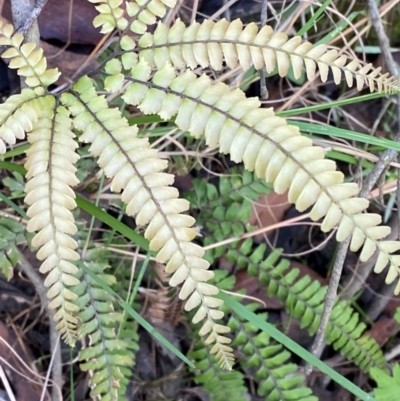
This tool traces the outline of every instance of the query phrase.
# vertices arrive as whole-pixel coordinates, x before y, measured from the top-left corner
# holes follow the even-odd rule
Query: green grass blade
[[[394,149],[400,151],[400,143],[384,138],[377,138],[370,135],[356,132],[331,126],[321,125],[294,121],[290,121],[289,124],[299,127],[301,131],[316,134],[332,136],[343,138],[350,140],[377,146],[384,148],[390,149]]]
[[[28,142],[27,144],[21,145],[20,145],[9,151],[4,154],[3,157],[5,159],[10,158],[21,155],[21,154],[25,153],[27,149],[31,146]]]
[[[0,192],[0,199],[8,205],[20,215],[24,218],[27,219],[28,219],[28,217],[23,209],[22,209],[10,199]]]
[[[23,175],[25,175],[27,171],[23,166],[16,163],[3,161],[0,161],[0,169],[5,169],[10,171],[14,171],[19,173]]]
[[[89,269],[81,262],[79,262],[80,267],[82,268],[85,273],[89,275],[92,279],[108,293],[114,297],[124,310],[155,338],[163,345],[175,355],[192,368],[195,368],[194,364],[163,336],[149,323],[116,293],[93,272]]]
[[[89,213],[113,229],[132,241],[143,249],[149,252],[149,242],[145,238],[123,223],[109,214],[85,199],[80,196],[76,196],[76,202],[79,208]]]
[[[360,11],[356,12],[353,12],[344,20],[339,23],[335,28],[320,40],[313,45],[316,46],[320,44],[325,44],[329,42],[333,39],[341,32],[346,28],[347,28],[352,20],[356,17],[360,15],[366,15],[365,11]]]
[[[245,308],[245,307],[231,297],[221,291],[217,296],[224,301],[225,304],[238,315],[257,326],[260,329],[269,334],[269,335],[308,363],[314,366],[322,372],[329,376],[333,380],[363,401],[376,401],[374,397],[366,393],[357,386],[321,361],[269,323],[263,320],[254,313]]]
[[[359,96],[349,98],[316,105],[278,112],[277,111],[276,115],[282,117],[288,117],[295,116],[301,114],[309,113],[327,109],[331,109],[334,107],[339,107],[352,104],[375,99],[389,95],[382,92],[380,93],[375,93]]]
[[[333,0],[325,0],[323,4],[319,6],[317,10],[307,22],[297,33],[297,35],[301,36],[307,32],[316,22],[317,20]]]

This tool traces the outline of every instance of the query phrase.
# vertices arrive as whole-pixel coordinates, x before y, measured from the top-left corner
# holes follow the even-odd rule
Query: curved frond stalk
[[[126,373],[125,368],[133,365],[133,354],[129,349],[129,345],[125,340],[117,338],[115,329],[122,320],[122,314],[114,311],[114,298],[103,289],[88,275],[81,271],[76,277],[81,282],[74,290],[80,296],[76,302],[81,311],[78,315],[82,323],[79,329],[78,338],[88,335],[90,341],[88,346],[79,352],[79,360],[84,362],[80,366],[83,371],[92,371],[93,374],[90,379],[90,385],[92,389],[90,395],[101,401],[121,401],[126,390],[127,379],[122,372]],[[114,276],[103,272],[105,268],[101,263],[89,262],[86,266],[95,273],[102,280],[109,285],[115,284],[116,280]]]
[[[124,10],[120,6],[123,2],[123,0],[87,0],[90,2],[96,4],[100,4],[95,7],[99,14],[93,21],[94,28],[101,27],[101,33],[106,34],[112,32],[116,28],[122,31],[127,28],[128,22],[126,18],[124,18]]]
[[[16,143],[16,139],[25,139],[26,133],[31,131],[39,116],[42,110],[41,102],[37,99],[38,97],[34,90],[25,88],[20,94],[10,96],[4,103],[0,104],[0,156],[6,152],[6,144],[13,145]]]
[[[213,296],[219,292],[216,287],[205,282],[213,277],[213,272],[209,271],[209,263],[202,259],[204,252],[201,247],[190,242],[196,236],[196,232],[190,227],[196,222],[191,216],[180,214],[189,209],[189,202],[179,198],[178,190],[170,186],[174,180],[174,176],[160,172],[167,167],[167,161],[160,159],[156,150],[151,149],[147,138],[137,138],[137,126],[129,126],[127,121],[118,110],[109,108],[104,96],[97,96],[91,78],[83,77],[74,86],[74,94],[63,94],[61,99],[75,116],[74,126],[84,132],[80,139],[91,144],[89,151],[95,156],[99,156],[98,162],[107,177],[112,178],[111,189],[114,193],[122,191],[121,200],[127,204],[126,213],[135,217],[137,225],[148,225],[144,235],[150,242],[150,249],[157,252],[157,262],[166,263],[166,273],[174,273],[169,283],[172,287],[184,283],[179,294],[180,299],[187,300],[184,308],[188,311],[200,306],[193,320],[197,323],[205,320],[199,335],[208,335],[207,343],[216,343],[212,349],[224,367],[230,368],[233,360],[232,349],[227,345],[231,340],[222,335],[230,330],[214,321],[223,317],[223,313],[215,309],[223,303]]]
[[[158,114],[165,120],[177,115],[175,122],[180,129],[188,132],[196,138],[204,135],[206,144],[212,147],[218,146],[221,153],[230,154],[233,161],[244,163],[245,168],[272,183],[276,193],[281,194],[288,191],[288,200],[301,212],[313,205],[309,218],[315,221],[323,218],[321,228],[323,232],[328,232],[338,225],[336,240],[341,242],[351,237],[350,249],[355,252],[362,248],[360,261],[368,261],[377,250],[378,257],[374,272],[380,273],[389,263],[389,269],[386,279],[387,284],[392,282],[400,275],[400,257],[392,253],[400,249],[400,241],[382,241],[390,232],[390,227],[380,225],[381,215],[363,212],[369,205],[369,200],[354,197],[360,192],[356,183],[344,183],[344,174],[336,170],[335,161],[326,160],[323,148],[314,146],[310,138],[302,136],[298,128],[287,124],[286,119],[275,116],[272,109],[259,108],[261,104],[258,98],[247,98],[241,90],[237,89],[231,91],[227,85],[220,83],[213,85],[210,78],[205,75],[198,78],[193,72],[187,71],[176,78],[174,68],[168,63],[156,73],[149,83],[149,74],[146,70],[147,63],[142,60],[131,70],[131,83],[122,97],[128,104],[137,105],[144,114]],[[400,292],[400,281],[395,290],[396,295]]]
[[[0,271],[9,281],[13,276],[13,268],[21,259],[21,255],[16,245],[18,245],[26,242],[25,233],[25,227],[20,223],[14,219],[2,217],[0,220]]]
[[[256,23],[250,23],[243,30],[243,23],[238,19],[232,22],[223,19],[217,22],[206,19],[201,25],[197,21],[187,28],[182,21],[177,20],[171,28],[160,22],[154,34],[147,33],[139,40],[140,57],[145,59],[150,65],[160,68],[170,61],[176,69],[190,68],[194,69],[200,66],[204,68],[211,66],[214,70],[221,70],[224,62],[231,70],[239,65],[245,72],[252,64],[258,70],[265,67],[268,73],[272,73],[277,66],[280,77],[286,77],[291,65],[296,79],[300,78],[304,68],[306,72],[308,80],[313,80],[316,74],[317,66],[323,83],[327,81],[329,70],[333,75],[335,83],[340,85],[343,75],[351,88],[355,79],[358,91],[366,84],[372,92],[376,87],[380,91],[395,92],[400,90],[400,80],[396,79],[388,74],[380,75],[381,67],[375,68],[370,64],[363,66],[355,59],[348,62],[346,55],[340,55],[337,50],[329,50],[327,45],[323,44],[315,46],[309,42],[304,42],[300,36],[295,36],[290,39],[284,32],[274,32],[270,26],[266,25],[260,31]]]
[[[167,11],[167,7],[172,8],[177,4],[177,0],[137,0],[133,1],[126,1],[126,7],[128,15],[133,19],[130,26],[130,30],[135,33],[142,34],[147,31],[147,26],[155,24],[158,18],[163,18]]]
[[[251,323],[238,318],[232,315],[228,323],[235,338],[232,344],[237,349],[242,352],[243,356],[237,360],[244,370],[257,384],[257,394],[266,401],[318,401],[317,397],[313,396],[311,389],[305,386],[305,378],[299,373],[297,364],[288,362],[292,355],[279,344],[271,340],[269,334],[261,331]],[[253,312],[258,305],[251,304],[245,306]],[[259,316],[263,320],[267,320],[267,315],[263,314]]]
[[[227,254],[228,261],[236,264],[238,268],[246,268],[250,276],[257,276],[262,285],[267,287],[266,292],[268,296],[276,297],[280,300],[291,317],[299,320],[301,328],[306,328],[311,335],[315,334],[318,328],[324,305],[324,301],[327,287],[312,279],[307,275],[298,280],[299,269],[290,267],[289,260],[281,259],[278,252],[273,253],[266,259],[264,258],[266,247],[263,243],[254,250],[251,239],[247,239],[236,248],[232,247]],[[386,368],[386,362],[379,344],[365,332],[366,325],[359,321],[359,315],[344,301],[338,301],[334,307],[325,335],[325,340],[344,356],[359,366],[363,370],[368,372],[371,367]]]
[[[14,33],[14,28],[11,24],[3,25],[0,21],[0,45],[10,46],[10,48],[3,53],[1,58],[10,58],[9,67],[17,70],[18,75],[25,77],[25,82],[27,86],[35,88],[36,95],[43,95],[45,88],[57,81],[60,73],[57,69],[47,69],[47,61],[43,54],[43,48],[36,48],[36,43],[23,43],[24,37],[21,33]]]
[[[49,308],[58,310],[53,318],[58,322],[57,328],[67,344],[74,345],[76,338],[76,328],[77,320],[75,316],[79,309],[75,303],[78,296],[68,288],[80,283],[73,275],[79,270],[71,261],[79,260],[79,254],[75,250],[77,243],[71,237],[77,230],[71,210],[76,207],[74,191],[70,188],[78,184],[74,164],[80,157],[74,152],[78,145],[74,140],[74,135],[71,130],[71,120],[67,111],[64,107],[57,105],[54,97],[48,96],[41,100],[43,108],[40,118],[34,125],[32,131],[28,136],[31,146],[27,151],[27,161],[25,166],[28,171],[26,176],[29,180],[25,189],[27,194],[24,201],[30,206],[27,213],[30,218],[27,227],[28,232],[37,232],[32,241],[33,246],[39,248],[37,258],[44,261],[40,268],[40,273],[48,273],[44,285],[50,288],[47,295],[50,300]]]

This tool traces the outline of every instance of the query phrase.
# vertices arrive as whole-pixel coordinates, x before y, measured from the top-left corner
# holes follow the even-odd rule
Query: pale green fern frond
[[[126,381],[122,369],[133,366],[133,355],[128,349],[128,343],[122,339],[117,338],[116,328],[122,320],[122,314],[114,310],[113,297],[100,287],[89,275],[81,271],[76,277],[79,278],[80,283],[74,290],[79,297],[77,303],[81,311],[78,316],[81,321],[78,334],[80,338],[89,336],[89,344],[79,352],[79,360],[87,362],[80,364],[81,370],[94,372],[90,379],[91,397],[98,397],[103,401],[116,401],[125,399],[123,395],[126,390]],[[95,261],[87,262],[87,266],[94,274],[108,285],[114,285],[116,281],[114,275],[104,273],[105,266]]]
[[[216,354],[224,367],[230,368],[233,360],[232,350],[227,344],[231,341],[222,335],[230,329],[214,322],[224,315],[216,309],[223,302],[213,296],[219,292],[216,287],[206,283],[214,274],[208,270],[209,264],[201,257],[205,254],[201,247],[190,242],[196,236],[196,232],[191,227],[195,221],[191,216],[180,214],[189,209],[189,202],[179,198],[178,190],[170,186],[174,180],[174,176],[160,172],[167,167],[167,161],[160,159],[156,150],[151,149],[147,138],[137,138],[137,126],[129,126],[126,120],[117,109],[110,109],[104,97],[97,95],[91,79],[83,76],[74,86],[74,94],[63,94],[62,100],[75,116],[74,121],[75,128],[83,131],[80,141],[92,143],[89,150],[93,156],[99,156],[98,162],[107,177],[112,178],[111,190],[115,192],[123,191],[120,198],[127,204],[126,213],[135,217],[138,225],[148,225],[144,236],[150,241],[150,250],[157,251],[157,262],[166,263],[166,273],[174,273],[169,284],[175,286],[183,284],[179,294],[180,299],[187,300],[184,308],[188,311],[200,306],[193,320],[197,323],[204,320],[200,335],[208,335],[206,343],[215,343],[212,352]]]
[[[155,24],[158,18],[162,18],[166,13],[168,7],[173,8],[176,4],[178,0],[137,0],[133,1],[113,0],[87,0],[92,3],[97,4],[96,9],[100,14],[94,19],[93,24],[96,27],[101,27],[101,33],[109,33],[116,29],[123,31],[128,27],[128,21],[129,18],[130,26],[130,30],[135,33],[142,34],[146,32],[147,26]],[[119,6],[124,3],[128,19],[125,16],[124,9]]]
[[[318,66],[322,82],[327,81],[329,70],[333,75],[335,83],[339,84],[344,76],[350,88],[355,78],[357,89],[361,90],[366,83],[372,92],[376,87],[378,91],[393,92],[400,90],[400,81],[386,74],[380,75],[381,67],[374,68],[372,64],[362,66],[359,60],[352,60],[347,63],[347,57],[336,50],[329,50],[327,45],[323,44],[315,46],[309,42],[304,42],[300,36],[295,36],[290,39],[284,32],[274,32],[272,28],[267,25],[260,29],[255,23],[250,23],[243,30],[243,22],[238,19],[232,22],[222,19],[217,22],[207,19],[201,23],[195,22],[187,28],[183,22],[178,20],[169,28],[164,24],[160,22],[154,34],[146,33],[139,40],[139,55],[151,65],[160,68],[169,62],[177,69],[189,68],[194,69],[200,66],[204,68],[211,66],[214,70],[221,70],[224,62],[231,69],[236,68],[239,64],[242,69],[246,70],[253,64],[256,69],[266,68],[267,73],[272,73],[277,66],[280,77],[288,76],[290,66],[292,66],[295,78],[299,78],[304,68],[307,74],[308,80],[314,80]]]
[[[0,104],[0,156],[6,152],[6,144],[13,145],[15,144],[17,139],[25,139],[26,133],[31,131],[42,110],[42,106],[39,100],[36,100],[38,96],[33,89],[22,89],[21,94],[17,94],[9,97],[4,103]]]
[[[212,147],[218,146],[221,153],[229,153],[233,162],[243,162],[246,169],[253,171],[260,177],[273,184],[276,193],[281,194],[288,191],[288,200],[296,206],[297,210],[304,211],[311,206],[310,219],[315,220],[323,219],[321,226],[322,231],[328,232],[338,225],[336,239],[341,242],[351,237],[350,249],[355,252],[362,248],[360,261],[368,261],[377,250],[379,255],[374,270],[379,273],[389,264],[389,271],[386,278],[387,284],[392,282],[400,275],[400,256],[392,254],[400,248],[400,241],[381,241],[391,232],[388,226],[379,226],[382,220],[379,214],[363,213],[369,205],[368,200],[354,197],[360,192],[356,183],[344,183],[344,174],[336,170],[335,161],[326,160],[323,148],[314,146],[310,138],[302,136],[298,128],[287,124],[286,120],[276,116],[272,109],[260,108],[261,104],[258,98],[247,98],[241,90],[237,89],[231,91],[227,85],[220,83],[213,85],[211,79],[205,75],[198,78],[193,72],[188,71],[177,77],[174,69],[168,62],[150,78],[150,68],[143,59],[131,70],[131,76],[127,78],[132,82],[121,97],[129,104],[137,105],[144,114],[159,114],[164,120],[176,115],[175,123],[182,131],[187,131],[196,138],[204,135],[206,144]],[[394,292],[400,293],[400,280]]]
[[[37,47],[35,43],[27,43],[23,44],[24,36],[20,33],[15,33],[13,25],[8,24],[3,26],[0,21],[0,45],[5,45],[10,47],[2,54],[1,58],[10,58],[9,67],[17,70],[17,74],[25,78],[25,82],[29,87],[36,88],[35,92],[39,95],[44,95],[44,88],[56,82],[60,74],[57,69],[47,69],[47,61],[43,54],[43,49]]]
[[[67,111],[64,107],[58,105],[55,98],[50,96],[40,99],[43,109],[40,117],[33,127],[32,131],[28,136],[28,140],[31,145],[27,152],[28,159],[25,165],[27,172],[26,196],[25,201],[30,206],[27,213],[30,218],[27,227],[28,232],[38,232],[32,240],[32,246],[39,248],[37,258],[44,261],[39,269],[42,274],[48,273],[44,285],[50,288],[47,295],[51,300],[49,307],[57,310],[54,318],[58,323],[57,328],[65,341],[69,344],[74,344],[76,339],[76,328],[77,320],[75,316],[79,309],[75,302],[78,296],[68,288],[80,283],[74,276],[79,269],[70,262],[80,259],[76,250],[77,242],[71,237],[77,230],[71,210],[76,207],[75,192],[70,188],[78,184],[74,164],[80,158],[75,151],[78,145],[74,140],[74,135],[71,130],[71,120]]]

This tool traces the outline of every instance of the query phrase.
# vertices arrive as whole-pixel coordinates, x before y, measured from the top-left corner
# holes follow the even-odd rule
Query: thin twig
[[[337,296],[337,292],[344,264],[350,242],[350,237],[339,245],[336,257],[328,287],[325,299],[323,311],[316,335],[311,348],[311,353],[319,359],[325,346],[324,337],[325,333]],[[312,365],[308,364],[305,369],[305,374],[308,375],[312,372]]]
[[[52,393],[52,401],[61,401],[60,390],[62,387],[62,370],[61,347],[58,346],[59,338],[58,330],[56,328],[56,323],[54,319],[55,311],[48,308],[49,301],[47,294],[48,289],[45,287],[40,275],[36,272],[32,266],[27,260],[21,252],[20,254],[19,269],[25,273],[35,287],[36,292],[39,296],[42,304],[45,308],[49,321],[50,343],[51,345],[53,366],[52,369],[52,379],[54,386]]]
[[[269,96],[268,87],[267,89],[266,80],[266,69],[263,67],[260,71],[260,94],[261,100],[267,100]],[[261,27],[265,26],[267,21],[267,12],[268,0],[263,0],[261,12]]]
[[[338,288],[343,267],[350,241],[350,237],[339,246],[339,247],[325,299],[324,308],[316,336],[311,349],[312,354],[318,358],[321,356],[324,346],[324,336],[329,320],[331,314],[336,301]],[[368,0],[368,5],[370,10],[372,23],[377,33],[381,50],[390,73],[394,76],[398,76],[397,68],[390,51],[390,44],[384,30],[377,5],[375,0]],[[398,152],[389,148],[382,155],[365,181],[360,192],[360,197],[367,197],[381,175],[393,159],[397,156]],[[400,96],[397,97],[398,111],[398,120],[400,125]],[[356,285],[361,285],[359,280],[346,290],[353,292]],[[311,373],[312,368],[309,364],[305,370],[307,375]],[[395,141],[400,141],[400,129],[395,136]],[[398,193],[398,205],[400,205],[400,194]],[[398,191],[400,182],[398,180]]]

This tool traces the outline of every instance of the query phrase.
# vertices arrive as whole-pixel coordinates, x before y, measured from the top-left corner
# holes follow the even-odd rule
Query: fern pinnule
[[[128,22],[124,16],[124,10],[120,6],[123,2],[123,0],[87,0],[92,3],[99,4],[95,7],[99,14],[93,21],[93,25],[96,27],[101,27],[101,33],[105,34],[112,32],[116,28],[120,30],[126,29]]]
[[[177,4],[177,0],[136,0],[134,1],[127,1],[126,4],[127,13],[132,19],[130,30],[135,33],[142,34],[146,32],[148,25],[152,25],[157,22],[157,18],[163,18],[167,11],[166,7],[173,8]]]
[[[178,0],[136,0],[125,2],[126,13],[130,20],[130,30],[135,33],[142,34],[147,31],[147,26],[155,24],[158,18],[163,18],[167,11],[166,7],[174,8]],[[96,27],[101,27],[101,33],[110,33],[116,28],[123,31],[128,27],[128,19],[124,17],[124,9],[120,7],[124,0],[88,0],[92,3],[98,4],[95,9],[100,13],[94,18],[93,25]]]
[[[0,104],[0,156],[6,152],[6,144],[13,145],[15,144],[17,139],[25,139],[26,133],[31,131],[41,112],[42,108],[40,101],[36,99],[37,95],[33,89],[24,88],[21,93],[9,97],[4,103]]]
[[[69,344],[74,345],[76,338],[76,328],[77,320],[75,316],[79,309],[74,302],[78,296],[68,287],[76,285],[80,282],[73,276],[79,270],[71,261],[79,260],[79,255],[75,250],[78,243],[71,237],[77,230],[71,210],[76,207],[74,191],[70,188],[79,182],[76,177],[74,163],[80,158],[75,151],[77,144],[74,140],[74,135],[71,130],[71,122],[68,111],[63,106],[58,106],[53,95],[40,99],[43,109],[40,117],[33,127],[32,132],[27,136],[31,146],[26,152],[28,157],[25,166],[28,171],[26,176],[29,180],[25,187],[26,194],[25,202],[30,206],[27,213],[30,218],[27,227],[28,232],[37,232],[32,241],[33,246],[39,248],[37,258],[44,261],[40,268],[40,273],[48,273],[44,285],[50,288],[47,295],[51,301],[48,307],[57,310],[54,318],[58,323],[57,327],[64,340]]]
[[[9,67],[17,70],[18,75],[22,76],[27,86],[35,88],[35,92],[39,95],[43,95],[46,87],[56,82],[60,74],[57,68],[53,69],[47,69],[47,61],[43,54],[43,48],[37,48],[35,43],[31,42],[22,44],[25,37],[20,33],[14,33],[14,27],[9,24],[3,25],[0,21],[0,45],[5,45],[10,47],[1,55],[1,58],[10,58]]]
[[[391,92],[400,91],[400,80],[391,78],[386,74],[380,75],[381,67],[375,68],[370,64],[364,66],[357,60],[347,61],[347,57],[339,54],[338,50],[329,50],[327,45],[323,44],[314,46],[309,42],[304,42],[300,36],[295,36],[290,39],[284,32],[275,32],[268,24],[259,30],[255,23],[250,23],[243,30],[243,23],[239,19],[229,22],[225,19],[215,22],[207,19],[202,23],[195,22],[188,27],[178,19],[171,28],[160,22],[153,34],[147,33],[142,36],[139,42],[139,55],[151,65],[160,68],[167,62],[171,62],[176,69],[182,69],[187,67],[194,69],[200,66],[204,68],[211,66],[214,70],[222,70],[224,60],[229,68],[233,69],[239,65],[245,71],[253,64],[256,69],[266,68],[267,72],[272,73],[277,66],[280,77],[286,77],[292,65],[294,78],[299,78],[304,68],[307,74],[308,80],[314,80],[318,66],[322,82],[326,82],[330,70],[333,75],[335,83],[340,84],[343,75],[351,88],[355,77],[357,89],[361,90],[366,83],[372,92],[376,87],[378,91]]]
[[[233,360],[231,347],[225,345],[231,341],[222,335],[230,330],[214,321],[224,315],[214,308],[221,306],[222,301],[212,296],[219,292],[216,287],[205,282],[213,277],[213,272],[209,271],[209,263],[202,259],[204,252],[201,247],[190,242],[196,236],[196,232],[191,227],[195,221],[191,216],[180,214],[189,209],[189,202],[179,198],[178,190],[170,186],[174,180],[173,175],[162,173],[168,163],[158,157],[157,150],[151,149],[148,139],[137,137],[137,126],[129,126],[127,120],[122,117],[118,109],[109,109],[104,96],[97,96],[91,78],[83,77],[76,83],[72,94],[62,94],[62,100],[75,116],[74,121],[75,128],[84,131],[79,140],[91,143],[89,150],[93,156],[99,156],[98,163],[107,177],[112,178],[111,190],[115,192],[123,191],[120,198],[127,204],[126,211],[128,215],[135,215],[138,225],[148,225],[144,236],[150,241],[150,250],[157,251],[157,262],[166,263],[166,273],[174,273],[169,284],[175,286],[183,284],[179,294],[180,299],[187,300],[184,308],[188,311],[200,306],[194,318],[195,323],[206,320],[200,331],[200,335],[208,335],[207,341],[215,344],[213,348],[223,366],[230,368]]]
[[[389,264],[386,282],[391,284],[400,274],[400,256],[392,254],[400,248],[400,241],[382,241],[390,232],[390,227],[380,226],[381,215],[363,212],[369,205],[368,200],[354,197],[360,192],[356,183],[344,183],[344,174],[336,170],[335,161],[326,160],[323,148],[314,146],[310,138],[302,136],[298,128],[287,124],[285,119],[276,116],[272,109],[260,108],[261,104],[258,98],[247,98],[241,90],[237,89],[231,91],[227,85],[220,83],[213,85],[211,79],[205,75],[198,77],[190,70],[177,77],[174,68],[168,63],[155,73],[151,80],[145,71],[147,62],[141,59],[127,79],[132,81],[122,97],[129,104],[137,105],[144,114],[159,114],[164,120],[176,115],[175,122],[179,128],[197,138],[204,134],[206,144],[212,147],[218,146],[221,153],[230,154],[232,160],[238,163],[243,162],[246,169],[255,172],[257,176],[273,184],[274,189],[279,195],[288,191],[288,199],[301,212],[312,206],[310,217],[314,221],[322,219],[321,230],[327,232],[338,226],[336,238],[340,243],[351,236],[350,249],[355,252],[362,248],[360,261],[368,261],[377,250],[378,256],[375,271],[380,272]],[[395,290],[396,294],[400,292],[400,281]]]

